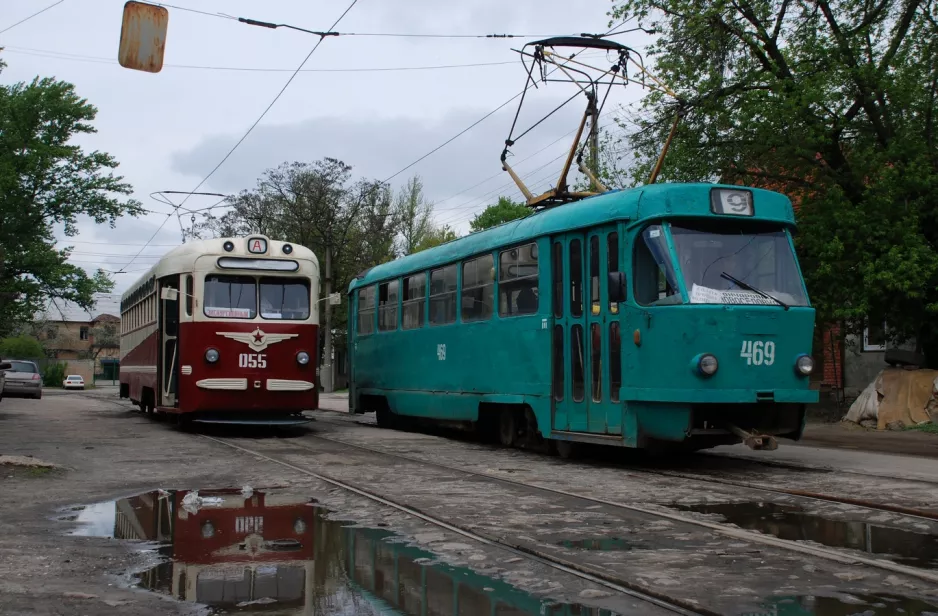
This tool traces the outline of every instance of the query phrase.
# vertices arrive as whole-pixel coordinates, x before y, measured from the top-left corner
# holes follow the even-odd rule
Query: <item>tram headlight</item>
[[[306,524],[301,518],[297,518],[294,524],[294,530],[296,535],[301,535],[305,532],[306,528]]]
[[[293,252],[293,248],[291,244],[285,244],[282,246],[282,250],[283,254],[287,254],[288,255],[292,253]]]
[[[297,362],[301,365],[305,365],[309,363],[310,358],[308,353],[304,351],[300,351],[296,357]]]
[[[202,525],[201,530],[203,538],[209,539],[213,537],[215,533],[215,529],[211,521],[207,521]]]
[[[807,355],[802,355],[797,358],[795,366],[798,373],[805,376],[812,374],[814,367],[814,359]]]
[[[698,374],[705,377],[710,377],[718,370],[718,360],[713,354],[705,353],[695,357],[695,369]]]
[[[219,352],[213,348],[209,348],[205,353],[205,360],[209,363],[216,363],[220,356]]]
[[[227,252],[231,252],[234,250],[234,246],[233,242],[229,241],[225,241],[223,245],[224,250]]]

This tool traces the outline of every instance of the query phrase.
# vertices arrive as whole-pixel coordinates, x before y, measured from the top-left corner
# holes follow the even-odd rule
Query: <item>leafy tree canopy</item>
[[[470,221],[470,228],[472,232],[477,232],[517,219],[525,217],[532,213],[532,209],[523,204],[516,203],[505,197],[499,197],[497,203],[487,207]]]
[[[800,206],[797,245],[810,292],[821,321],[842,320],[853,333],[859,332],[866,320],[887,318],[895,337],[929,340],[938,309],[938,150],[936,146],[936,95],[938,91],[938,30],[934,3],[922,0],[716,0],[704,3],[687,0],[614,0],[613,20],[633,18],[658,34],[647,52],[652,71],[678,93],[681,102],[657,91],[647,95],[628,143],[637,156],[633,181],[645,181],[679,109],[682,120],[659,181],[725,181],[768,187],[788,194]]]
[[[131,186],[111,171],[119,165],[111,155],[97,151],[88,152],[72,142],[74,136],[95,133],[92,123],[98,110],[76,94],[73,85],[53,79],[36,77],[31,82],[0,86],[0,333],[7,333],[17,321],[28,320],[50,297],[71,300],[88,309],[93,304],[93,293],[110,291],[114,284],[102,269],[90,276],[80,267],[66,262],[71,249],[57,250],[54,226],[59,225],[67,236],[76,235],[79,216],[86,216],[99,224],[109,223],[113,228],[116,219],[124,215],[138,216],[143,211],[137,201],[119,198],[131,193]]]
[[[429,229],[414,249],[414,253],[441,245],[442,244],[457,239],[458,234],[447,225],[441,227],[437,227],[431,224]]]

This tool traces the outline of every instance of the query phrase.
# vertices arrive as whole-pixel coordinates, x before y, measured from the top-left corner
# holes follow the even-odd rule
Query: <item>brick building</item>
[[[112,294],[96,294],[94,307],[89,311],[71,302],[51,299],[43,311],[36,315],[34,325],[37,337],[46,351],[48,357],[65,362],[67,374],[80,374],[89,384],[97,374],[112,379],[116,378],[119,362],[120,296]]]

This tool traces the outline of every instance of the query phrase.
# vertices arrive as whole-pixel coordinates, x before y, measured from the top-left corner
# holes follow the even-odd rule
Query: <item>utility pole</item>
[[[595,96],[589,96],[589,113],[591,117],[590,124],[589,142],[590,150],[590,158],[589,163],[594,176],[598,179],[600,174],[599,153],[599,126],[598,128],[599,115],[598,108],[596,104]],[[596,191],[601,189],[591,179],[591,190]]]
[[[332,306],[328,298],[332,295],[332,247],[327,243],[325,250],[325,268],[324,291],[323,297],[327,300],[324,303],[325,316],[324,321],[324,331],[323,358],[320,373],[320,382],[325,393],[332,393],[334,389],[332,350],[333,345],[332,336]]]

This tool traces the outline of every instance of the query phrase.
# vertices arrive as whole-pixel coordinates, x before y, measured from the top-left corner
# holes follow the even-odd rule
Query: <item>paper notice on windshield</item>
[[[208,307],[208,305],[205,309],[206,316],[220,318],[252,318],[251,311],[250,309],[240,308],[230,308]]]
[[[692,286],[690,297],[691,303],[710,304],[747,304],[778,305],[775,301],[752,292],[743,290],[719,290],[697,285],[695,282]]]

